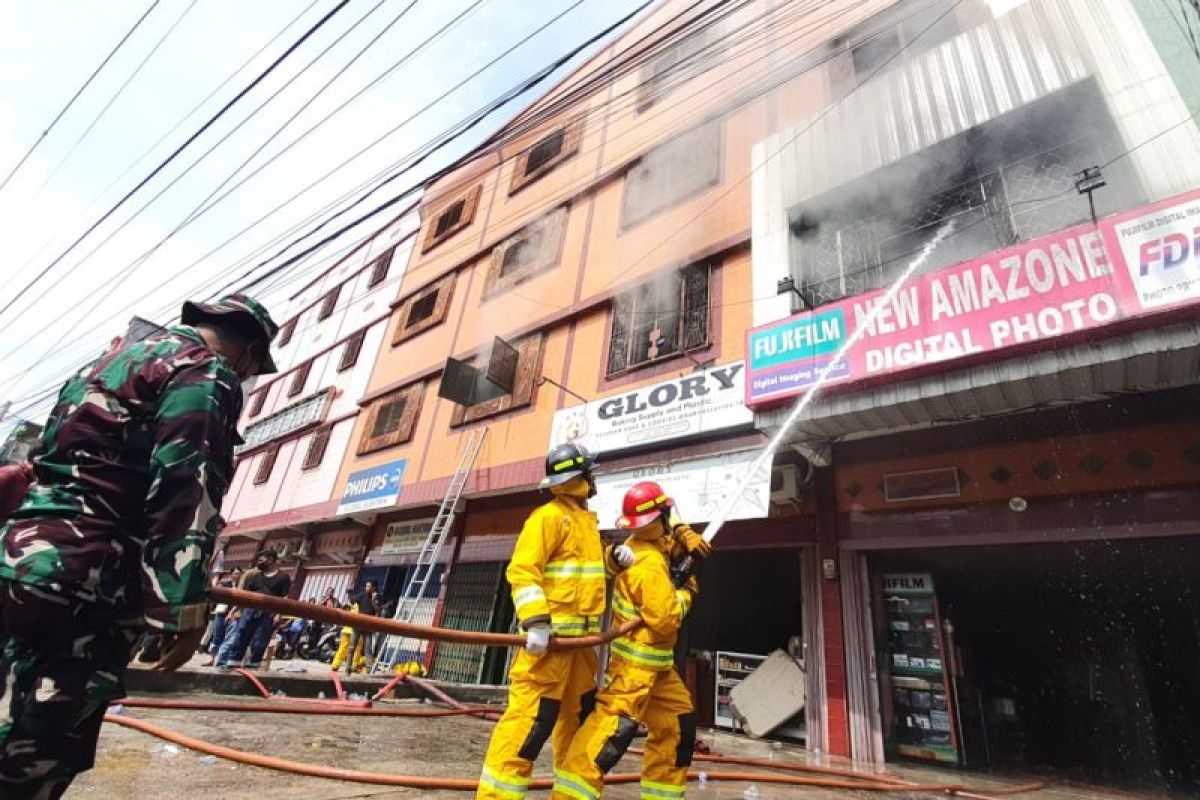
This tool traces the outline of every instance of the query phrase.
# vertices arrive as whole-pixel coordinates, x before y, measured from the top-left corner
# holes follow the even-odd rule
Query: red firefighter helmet
[[[665,493],[659,484],[648,481],[637,483],[626,492],[623,500],[622,515],[617,522],[617,527],[621,529],[638,529],[650,525],[663,513],[672,507],[673,501]]]

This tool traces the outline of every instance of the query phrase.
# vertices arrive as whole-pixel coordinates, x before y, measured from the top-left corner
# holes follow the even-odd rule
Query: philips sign
[[[403,477],[407,462],[405,458],[371,468],[354,472],[349,476],[337,509],[337,514],[343,514],[388,507],[394,505],[400,496]]]

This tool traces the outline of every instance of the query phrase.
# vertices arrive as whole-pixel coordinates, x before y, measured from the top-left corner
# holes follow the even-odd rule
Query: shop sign
[[[1119,321],[1141,318],[1184,305],[1200,304],[1200,195],[1200,190],[1100,221],[1071,228],[912,279],[890,301],[883,290],[866,293],[747,331],[746,403],[754,406],[801,394],[818,379],[856,329],[864,328],[862,338],[830,371],[828,381],[837,385],[865,382],[943,363],[1018,348],[1047,348],[1058,338],[1105,327]],[[868,326],[868,317],[877,306],[879,311]]]
[[[753,424],[753,413],[744,405],[745,389],[745,363],[739,362],[712,367],[692,374],[560,410],[554,416],[550,445],[577,443],[596,453],[608,453]]]
[[[914,595],[928,595],[933,593],[934,589],[932,575],[928,573],[892,573],[883,575],[883,589],[885,595],[909,594]]]
[[[348,477],[336,514],[354,513],[372,509],[384,508],[394,505],[400,496],[403,477],[407,462],[405,458],[355,472]]]
[[[588,503],[597,512],[601,529],[613,529],[621,513],[622,500],[627,490],[640,481],[656,481],[676,502],[681,518],[692,523],[707,522],[729,502],[734,502],[728,520],[763,518],[768,515],[770,495],[770,473],[766,471],[739,493],[738,485],[759,451],[746,451],[669,463],[652,464],[642,468],[596,476],[597,496]]]

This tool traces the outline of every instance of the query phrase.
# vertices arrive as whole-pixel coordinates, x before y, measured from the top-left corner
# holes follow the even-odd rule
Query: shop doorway
[[[514,631],[515,619],[510,587],[504,575],[505,562],[457,563],[448,581],[441,625],[457,630],[506,633]],[[499,685],[507,683],[507,669],[515,650],[457,643],[441,643],[436,646],[431,677],[457,683]]]
[[[869,556],[884,743],[890,757],[914,753],[913,742],[950,747],[956,761],[972,768],[1045,772],[1088,782],[1200,792],[1200,564],[1200,539],[1193,537],[889,552]],[[895,609],[919,607],[936,620],[931,628],[919,612],[909,620]],[[939,705],[950,728],[938,737]],[[945,698],[938,699],[939,668],[944,676]],[[920,594],[923,577],[929,579],[928,594]],[[930,689],[915,688],[922,680]]]

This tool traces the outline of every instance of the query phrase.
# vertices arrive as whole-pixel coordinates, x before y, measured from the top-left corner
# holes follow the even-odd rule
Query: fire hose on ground
[[[698,754],[695,759],[712,763],[766,768],[775,772],[690,771],[688,780],[734,781],[884,793],[925,792],[983,800],[1033,791],[1043,787],[1045,782],[989,790],[981,795],[975,787],[910,782],[891,777],[858,773],[848,770],[761,759]],[[198,752],[240,763],[300,775],[359,783],[434,790],[474,791],[477,787],[477,780],[368,772],[311,764],[249,752],[207,742],[141,720],[109,713],[104,720],[151,735]],[[518,635],[472,632],[412,624],[233,589],[215,588],[209,591],[215,601],[355,628],[365,632],[390,634],[426,640],[506,647],[524,646],[524,637]],[[270,701],[271,695],[256,677],[245,672],[267,703],[225,703],[143,698],[126,699],[126,707],[268,713],[392,717],[447,717],[465,714],[495,720],[496,711],[461,703],[430,682],[410,676],[404,679],[451,707],[447,710],[425,709],[373,708],[351,702],[327,702],[289,698],[287,702]],[[634,630],[641,622],[636,620],[597,636],[552,639],[551,648],[595,647]],[[605,777],[608,784],[639,782],[638,774],[615,774]],[[530,789],[549,789],[551,780],[534,780]]]

